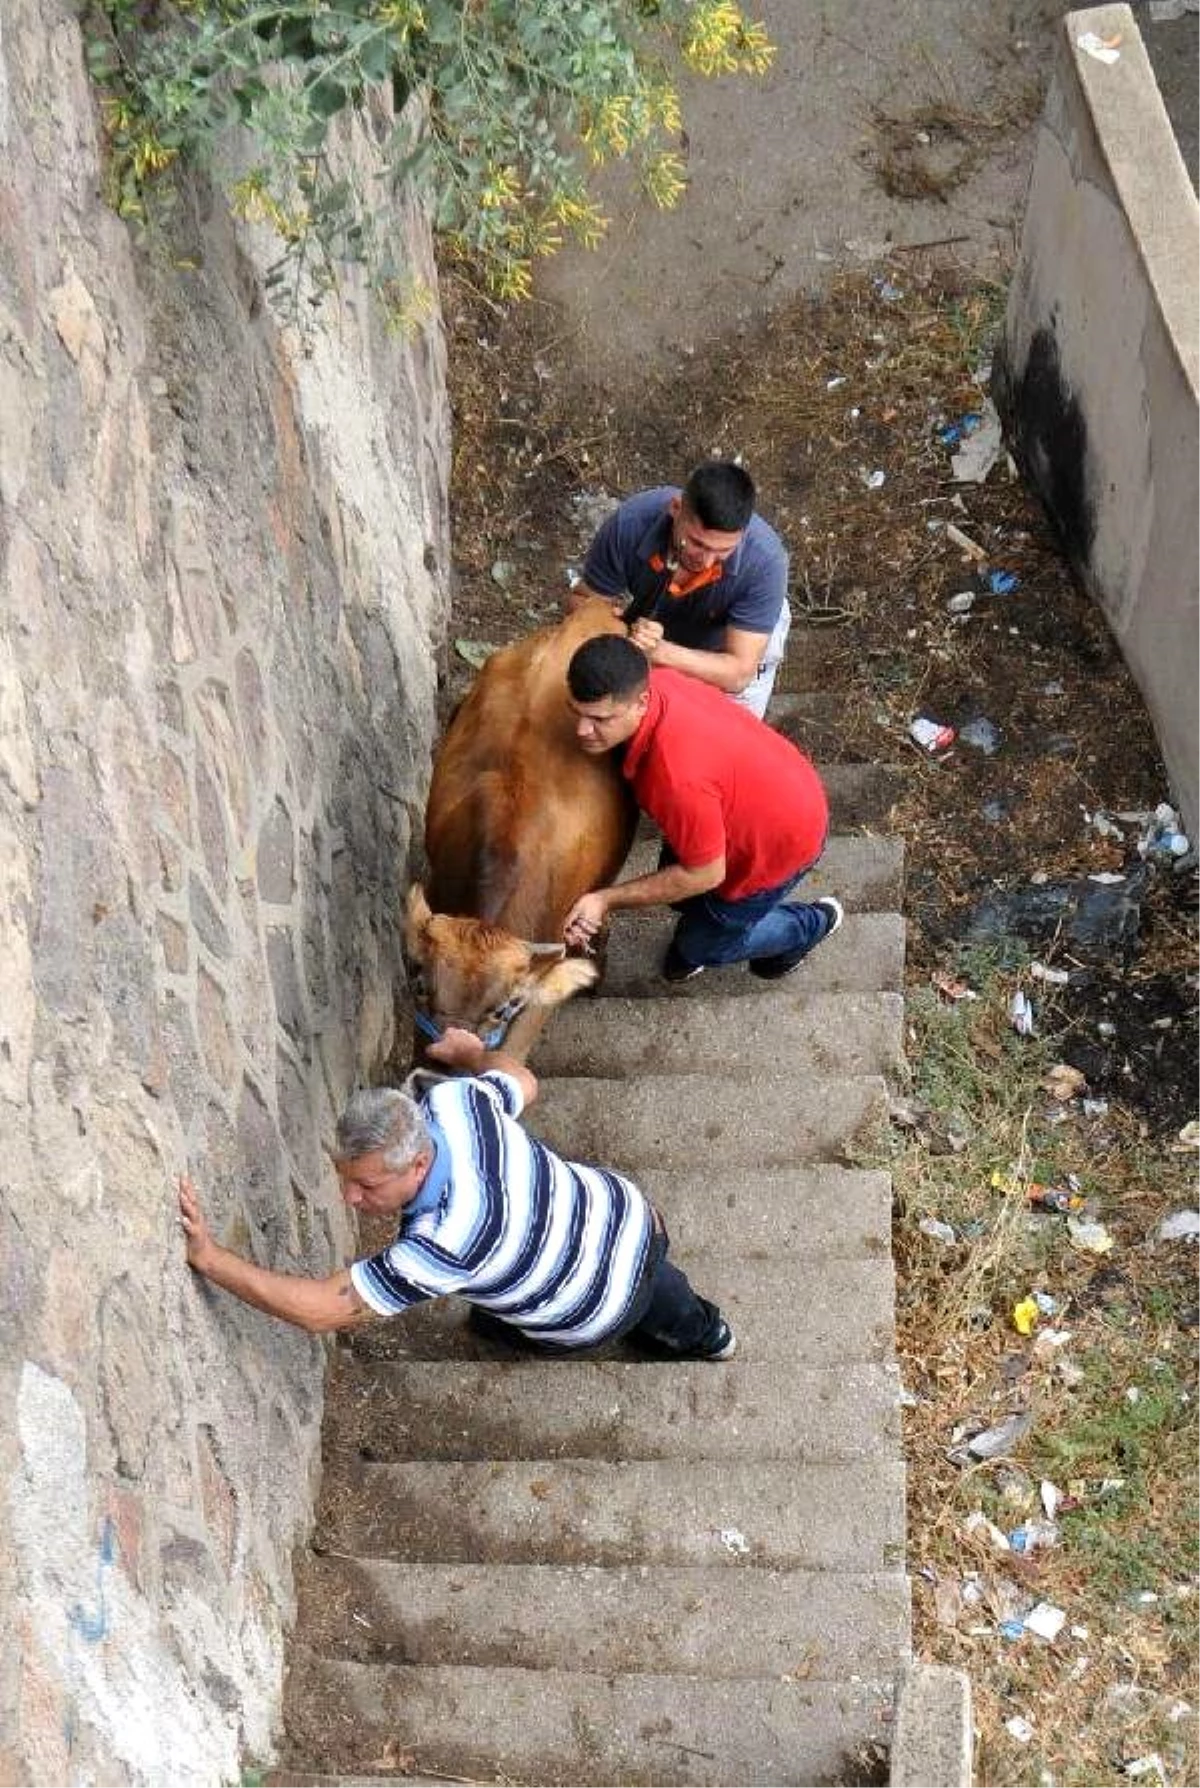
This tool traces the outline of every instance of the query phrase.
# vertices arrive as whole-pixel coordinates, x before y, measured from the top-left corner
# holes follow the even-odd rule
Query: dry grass
[[[991,111],[968,110],[945,99],[921,103],[902,113],[876,111],[872,118],[874,141],[865,157],[878,184],[889,197],[905,200],[935,199],[943,202],[977,170],[994,150],[995,143],[1034,116],[1040,103],[1036,88],[1031,85],[1014,89]]]
[[[975,980],[981,999],[949,1006],[928,988],[909,997],[919,1130],[890,1158],[897,1208],[898,1348],[911,1406],[905,1414],[917,1644],[920,1655],[966,1668],[975,1693],[980,1783],[1091,1784],[1119,1781],[1127,1763],[1157,1752],[1172,1783],[1197,1780],[1195,1362],[1190,1330],[1195,1303],[1195,1256],[1188,1244],[1155,1240],[1161,1218],[1195,1200],[1195,1156],[1145,1142],[1135,1121],[1118,1111],[1092,1120],[1049,1097],[1040,1083],[1054,1050],[1012,1032],[1007,1005],[1020,973],[985,969]],[[1062,1184],[1073,1173],[1116,1244],[1105,1258],[1076,1251],[1062,1216],[1034,1213],[1025,1194],[1030,1181]],[[965,1523],[978,1510],[1005,1533],[1044,1515],[1039,1487],[1045,1479],[1075,1504],[1059,1517],[1059,1544],[1024,1555],[1003,1551]],[[1031,1417],[1029,1431],[1004,1458],[956,1463],[950,1457],[971,1425],[991,1426],[1016,1411]],[[1000,1627],[1040,1600],[1061,1608],[1067,1620],[1052,1645],[1028,1632],[1008,1638]],[[1028,1338],[1017,1333],[1013,1308],[1034,1290],[1050,1294],[1058,1307]],[[952,1244],[923,1235],[919,1224],[930,1217],[952,1224],[958,1238]],[[1021,1744],[1005,1725],[1016,1715],[1031,1722],[1034,1737]],[[992,1185],[995,1170],[1013,1177],[1008,1192]],[[1046,1340],[1047,1328],[1071,1336],[1061,1346]],[[948,1123],[957,1147],[945,1150]]]

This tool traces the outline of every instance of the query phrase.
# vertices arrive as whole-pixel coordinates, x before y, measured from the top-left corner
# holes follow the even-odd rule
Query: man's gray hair
[[[416,1156],[432,1146],[429,1131],[419,1107],[407,1094],[392,1088],[361,1089],[351,1097],[337,1123],[335,1157],[339,1161],[351,1160],[372,1153],[382,1153],[388,1170],[400,1171],[409,1166]]]

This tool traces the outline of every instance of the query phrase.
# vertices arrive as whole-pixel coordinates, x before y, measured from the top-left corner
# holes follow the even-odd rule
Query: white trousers
[[[764,719],[768,703],[772,694],[778,668],[784,656],[792,618],[789,604],[785,598],[781,613],[769,638],[758,673],[745,689],[731,698],[754,713],[759,719]]]

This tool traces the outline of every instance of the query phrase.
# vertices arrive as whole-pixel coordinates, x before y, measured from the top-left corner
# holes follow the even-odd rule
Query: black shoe
[[[683,956],[672,941],[669,945],[660,970],[662,978],[669,983],[676,984],[688,981],[703,973],[705,965],[694,965]]]
[[[722,1319],[716,1340],[711,1349],[694,1357],[708,1361],[723,1362],[733,1357],[737,1349],[737,1339],[729,1324]]]
[[[799,949],[753,960],[748,965],[751,973],[764,980],[778,980],[793,972],[818,945],[840,928],[844,919],[844,911],[839,901],[832,897],[825,897],[814,903],[815,907],[822,910],[826,926],[816,938]]]
[[[670,1357],[675,1360],[686,1361],[723,1362],[733,1357],[737,1349],[736,1337],[729,1324],[722,1317],[715,1337],[711,1345],[705,1348],[681,1350],[670,1349]]]
[[[713,1342],[708,1347],[680,1348],[657,1336],[635,1329],[628,1338],[655,1359],[677,1362],[723,1362],[733,1357],[737,1349],[736,1337],[729,1324],[721,1317]]]

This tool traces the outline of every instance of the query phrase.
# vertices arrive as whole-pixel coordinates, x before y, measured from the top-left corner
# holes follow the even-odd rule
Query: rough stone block
[[[197,726],[197,741],[221,796],[225,813],[237,839],[245,839],[250,821],[250,797],[246,773],[245,756],[229,692],[223,684],[210,680],[197,691],[193,699]]]
[[[111,1029],[115,1050],[140,1075],[150,1061],[157,1044],[154,1008],[154,971],[152,938],[126,907],[102,913],[98,902],[93,909],[96,965],[95,982],[99,1002]]]
[[[47,295],[47,306],[51,319],[63,345],[77,366],[85,401],[90,406],[97,404],[104,390],[106,375],[107,341],[91,294],[68,261],[62,282]]]
[[[200,941],[212,956],[224,961],[230,957],[230,941],[227,927],[203,884],[193,873],[188,880],[188,905],[192,926]]]
[[[182,1125],[186,1130],[202,1106],[206,1092],[203,1070],[190,1010],[184,1001],[170,991],[161,996],[159,1004],[160,1031],[168,1066],[168,1079],[172,1099]]]
[[[203,1057],[209,1073],[218,1086],[227,1091],[231,1088],[237,1070],[237,1048],[229,1020],[225,991],[212,975],[200,967],[196,982],[196,1017]]]
[[[37,924],[34,946],[34,964],[38,992],[49,1008],[67,1019],[86,1018],[93,960],[94,909],[99,890],[111,891],[118,886],[118,871],[104,835],[93,824],[95,794],[82,774],[54,768],[45,773],[40,811],[40,871],[36,888]]]
[[[276,1057],[276,1081],[280,1131],[292,1160],[305,1184],[315,1185],[322,1171],[323,1163],[316,1126],[319,1094],[315,1074],[311,1086],[309,1074],[281,1048]]]
[[[258,886],[262,899],[276,905],[290,904],[294,896],[296,878],[295,871],[296,853],[293,821],[285,804],[277,799],[260,830],[257,853]]]
[[[217,1437],[211,1425],[200,1425],[196,1435],[196,1459],[201,1503],[207,1528],[223,1570],[228,1575],[233,1563],[238,1521],[238,1503],[237,1494],[222,1463]]]
[[[265,1227],[271,1210],[283,1203],[287,1179],[280,1144],[279,1131],[264,1095],[249,1078],[243,1078],[236,1114],[235,1129],[240,1175],[239,1186],[253,1215],[256,1227]]]
[[[274,998],[276,1020],[302,1051],[308,1047],[309,1029],[297,966],[291,929],[283,927],[268,927],[266,937],[266,952]]]
[[[197,816],[200,826],[200,848],[204,853],[204,866],[207,870],[207,876],[219,894],[224,894],[229,876],[229,823],[222,798],[203,759],[195,766],[195,780],[197,784]]]
[[[915,1663],[905,1674],[901,1684],[889,1774],[890,1788],[971,1788],[973,1739],[970,1682],[965,1672],[948,1666]]]
[[[159,1406],[160,1367],[154,1357],[158,1347],[156,1317],[127,1274],[108,1287],[99,1307],[100,1385],[103,1406],[120,1476],[138,1481],[144,1477]]]
[[[235,663],[234,679],[238,712],[255,780],[260,786],[267,781],[271,760],[270,737],[270,705],[261,669],[253,652],[248,646],[239,651]]]
[[[187,498],[176,495],[172,497],[169,531],[166,543],[168,562],[166,583],[178,629],[178,636],[194,642],[198,651],[209,657],[218,657],[224,645],[225,632],[217,574],[205,535],[204,518]]]
[[[157,919],[157,930],[165,967],[170,974],[184,976],[189,969],[189,935],[186,927],[165,913],[160,912]]]
[[[32,742],[29,734],[24,691],[10,642],[0,634],[0,773],[27,807],[35,807],[39,794],[38,779]]]
[[[26,1100],[36,1015],[32,954],[28,934],[28,910],[31,892],[28,860],[15,834],[0,832],[0,1096],[19,1106]]]
[[[159,812],[168,822],[179,839],[186,843],[191,841],[191,801],[187,770],[174,751],[164,747],[159,751],[155,771],[155,783]]]

